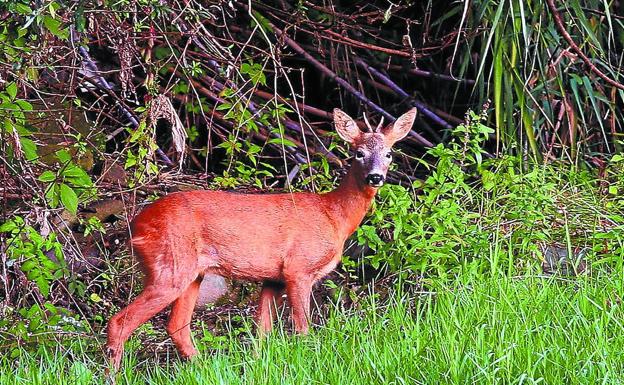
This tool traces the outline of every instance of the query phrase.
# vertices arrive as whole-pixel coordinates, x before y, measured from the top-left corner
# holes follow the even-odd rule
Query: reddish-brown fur
[[[334,116],[339,135],[368,155],[355,162],[337,189],[328,193],[318,194],[308,192],[256,195],[214,191],[199,191],[175,193],[160,199],[145,208],[131,223],[131,244],[145,275],[145,288],[133,302],[110,319],[108,327],[108,348],[113,369],[119,368],[125,341],[135,329],[169,305],[173,303],[167,330],[183,358],[198,354],[191,340],[190,323],[202,278],[207,275],[264,282],[258,307],[257,322],[261,332],[271,331],[277,304],[285,289],[292,309],[295,330],[300,333],[307,333],[311,290],[314,283],[335,268],[341,257],[345,240],[355,231],[369,208],[379,185],[371,186],[366,179],[373,168],[385,176],[390,161],[383,158],[394,142],[407,134],[413,122],[416,110],[410,111],[380,133],[362,133],[348,116],[337,109]]]

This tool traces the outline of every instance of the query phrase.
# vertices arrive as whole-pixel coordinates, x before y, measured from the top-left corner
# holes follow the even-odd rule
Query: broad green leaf
[[[67,150],[63,149],[56,152],[56,155],[59,160],[63,163],[69,162],[71,159],[71,155]]]
[[[17,94],[17,87],[16,83],[12,82],[7,86],[6,87],[6,91],[9,96],[11,100],[15,99],[15,98]]]
[[[18,3],[16,4],[15,5],[15,11],[22,15],[29,15],[32,13],[32,9],[27,5],[22,3]]]
[[[62,28],[62,22],[50,16],[46,15],[44,18],[44,24],[49,31],[54,35],[59,38],[64,39],[68,39],[68,30]]]
[[[87,173],[80,167],[72,163],[70,163],[63,172],[63,176],[67,179],[66,180],[77,186],[82,187],[88,187],[92,185],[91,179]]]
[[[287,139],[281,138],[273,138],[269,140],[268,139],[267,143],[272,144],[282,144],[285,146],[293,147],[297,147],[296,144],[291,141]]]
[[[0,225],[0,233],[6,232],[10,232],[18,227],[17,223],[13,220],[10,220]]]
[[[38,178],[39,181],[46,182],[51,182],[55,180],[56,178],[56,174],[51,171],[47,170],[48,171],[44,171]]]
[[[69,186],[65,184],[60,184],[60,199],[63,204],[72,214],[76,214],[77,210],[78,202],[78,198],[76,194],[73,189]]]
[[[38,158],[37,149],[35,142],[27,138],[21,137],[20,136],[20,141],[25,157],[27,160],[32,161]]]
[[[32,259],[26,261],[21,264],[21,270],[26,273],[30,272],[32,270],[37,267],[38,267],[37,263],[33,260]]]
[[[52,209],[57,207],[59,202],[58,191],[58,184],[50,184],[48,188],[45,193],[46,200]]]
[[[33,108],[32,104],[24,100],[23,100],[20,99],[15,101],[15,105],[16,103],[22,110],[27,111],[32,111],[33,109]]]
[[[42,295],[47,298],[49,295],[50,284],[49,283],[43,276],[40,276],[40,277],[35,280],[34,280],[38,287],[41,292]]]

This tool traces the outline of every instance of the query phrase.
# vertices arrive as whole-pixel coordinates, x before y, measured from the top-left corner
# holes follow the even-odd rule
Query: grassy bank
[[[228,337],[216,348],[204,345],[202,357],[190,363],[180,362],[175,356],[157,361],[151,357],[139,359],[131,347],[118,383],[139,384],[371,384],[445,383],[450,384],[503,384],[538,383],[557,384],[624,383],[624,314],[620,300],[624,295],[623,273],[571,279],[533,277],[509,278],[493,278],[442,285],[427,293],[411,296],[398,296],[385,305],[373,302],[362,304],[359,310],[334,310],[324,326],[316,327],[310,336],[294,337],[278,331],[267,340],[259,341],[250,334],[242,338]],[[25,353],[17,359],[1,358],[1,384],[81,384],[104,383],[102,359],[93,342],[85,340],[71,348],[36,356]],[[201,331],[196,331],[196,340],[202,339]],[[130,345],[138,346],[136,337]]]

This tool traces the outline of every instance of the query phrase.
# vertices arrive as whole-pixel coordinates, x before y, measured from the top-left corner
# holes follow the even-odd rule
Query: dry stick
[[[315,107],[298,102],[294,102],[286,99],[278,95],[278,99],[282,102],[286,104],[291,107],[296,104],[304,113],[316,116],[325,119],[329,120],[333,120],[333,114],[327,111],[319,109]],[[274,97],[274,95],[262,90],[256,89],[253,93],[260,98],[266,100],[272,100]],[[367,128],[366,124],[360,120],[354,120],[360,129],[364,130],[368,129]],[[380,84],[378,84],[382,87],[386,87]]]
[[[624,85],[610,78],[595,66],[587,56],[583,52],[580,48],[574,41],[566,29],[561,18],[561,16],[558,12],[554,3],[554,0],[546,0],[553,16],[556,25],[559,31],[570,46],[582,59],[589,68],[593,72],[605,81],[611,85],[620,89],[620,90],[624,90]]]
[[[333,120],[333,115],[326,111],[295,101],[290,101],[278,95],[277,98],[282,102],[292,107],[295,105],[305,112],[324,118],[331,120]],[[302,135],[306,135],[300,124],[286,117],[284,120],[284,125],[288,128],[297,131]],[[269,93],[256,88],[252,92],[260,98],[269,101],[274,99],[275,95]],[[341,165],[344,163],[334,154],[330,151],[324,148],[323,151],[316,153],[322,153],[335,163]],[[217,74],[221,68],[217,62],[211,59],[207,61],[209,64]],[[209,78],[221,91],[224,87],[224,85],[215,79],[206,76],[203,78]],[[254,114],[257,110],[252,100],[248,99],[250,109]],[[229,79],[225,79],[226,83],[232,88],[236,89],[236,85],[232,83]]]
[[[304,131],[298,123],[292,120],[286,118],[284,121],[285,126],[290,129],[298,132],[302,135],[305,135]],[[320,153],[327,157],[331,161],[336,164],[341,165],[344,163],[333,153],[325,149],[321,151],[315,150],[316,153]],[[221,83],[217,80],[208,76],[204,77],[210,79],[210,83],[219,91],[225,90],[225,85]],[[251,99],[248,99],[248,109],[255,115],[259,115],[259,111]],[[220,69],[219,64],[210,59],[210,65],[217,71]],[[302,160],[300,154],[296,153],[298,163],[307,163],[307,160]],[[214,94],[210,97],[222,103],[225,102]],[[231,87],[235,87],[229,80],[225,80],[229,82]],[[255,94],[261,90],[255,90]],[[270,97],[268,100],[273,98]]]
[[[464,120],[457,117],[447,112],[435,107],[428,105],[428,106],[431,110],[432,111],[444,119],[448,121],[457,125],[464,123]]]
[[[457,78],[451,76],[418,69],[411,68],[407,70],[408,73],[416,76],[425,77],[434,79],[460,83],[468,85],[473,85],[477,82],[471,79]],[[406,69],[404,66],[391,64],[386,66],[389,70],[398,71],[406,71]]]
[[[436,108],[428,104],[423,102],[427,108],[439,116],[443,119],[449,122],[457,125],[461,124],[465,121],[438,108]],[[396,97],[396,92],[389,87],[371,78],[366,78],[366,82],[376,88],[388,94],[392,95]]]
[[[225,103],[225,101],[216,94],[205,87],[197,81],[190,79],[191,83],[203,94],[211,99],[217,103]],[[297,149],[290,146],[285,146],[285,149],[294,157],[297,162],[302,164],[306,164],[307,162],[306,158],[297,151]],[[211,79],[213,83],[218,90],[221,90],[226,87],[221,83],[216,80]],[[250,105],[248,105],[249,110],[254,114],[258,114],[258,110]],[[227,120],[222,117],[223,122]],[[217,114],[215,110],[212,114]],[[288,140],[293,141],[290,137]]]
[[[204,87],[198,82],[191,79],[191,81],[195,87],[203,93],[210,98],[216,103],[222,104],[226,102],[216,94]],[[285,146],[286,150],[292,154],[298,163],[307,164],[307,159],[293,148],[289,146]],[[259,115],[259,111],[251,100],[247,100],[249,101],[247,108],[255,115]],[[222,91],[226,87],[224,85],[215,79],[211,79],[212,83],[218,91]],[[302,132],[297,124],[296,131]],[[271,134],[275,137],[279,138],[275,134]]]
[[[87,51],[82,45],[78,45],[78,49],[84,63],[93,74],[95,77],[95,82],[89,82],[110,95],[114,95],[116,100],[116,104],[119,110],[135,129],[139,127],[139,122],[131,111],[120,103],[113,91],[113,88],[108,81],[101,76],[99,69]],[[160,148],[156,148],[156,153],[167,166],[173,166],[173,162],[169,158]],[[75,43],[79,43],[73,27],[69,29],[72,36],[72,41]]]
[[[284,125],[288,128],[298,132],[304,135],[304,132],[302,128],[299,124],[289,119],[284,119]],[[254,115],[259,115],[259,111],[254,102],[248,97],[247,102],[248,102],[247,107]],[[215,60],[211,59],[207,62],[213,69],[218,76],[221,66]],[[226,88],[224,84],[213,78],[206,76],[210,79],[213,85],[220,91]],[[296,160],[300,163],[307,163],[307,160],[303,159],[301,155],[297,152],[295,152],[295,156]],[[232,83],[229,79],[225,79],[229,86],[235,90],[238,90],[235,84]],[[336,158],[336,156],[328,152],[325,154],[330,157]],[[197,41],[196,43],[200,44],[201,49],[201,42]]]
[[[325,119],[332,120],[334,116],[330,112],[299,102],[293,100],[289,100],[285,98],[278,95],[278,99],[282,102],[294,108],[294,105],[298,106],[301,110],[312,115]],[[268,92],[258,89],[254,90],[254,94],[260,98],[266,100],[270,100],[274,98],[274,95]]]
[[[222,103],[226,102],[217,95],[203,86],[198,82],[194,80],[190,80],[193,84],[200,93],[216,102]],[[214,110],[211,111],[212,117],[221,122],[225,126],[229,127],[230,129],[234,129],[235,127],[234,123],[226,119],[223,113]],[[295,160],[299,161],[304,157],[296,151],[297,147],[285,146],[287,152],[288,152],[295,157]],[[257,132],[253,132],[252,135],[265,142],[269,140],[269,136],[259,131]],[[302,146],[302,144],[291,138],[286,138],[299,146]],[[181,102],[183,102],[183,96],[179,95],[175,98]]]
[[[393,81],[387,76],[376,69],[369,65],[360,58],[355,59],[356,64],[372,74],[376,77],[383,83],[403,98],[408,99],[410,104],[416,107],[426,116],[438,124],[447,129],[451,129],[454,127],[441,118],[421,102],[415,100]],[[437,140],[441,141],[438,137]]]
[[[415,100],[411,97],[387,76],[370,66],[360,58],[356,58],[356,64],[362,66],[365,70],[369,71],[402,97],[410,100],[410,104],[420,109],[424,115],[428,116],[432,120],[448,129],[453,129],[454,127],[433,112],[423,103]],[[489,158],[494,157],[489,153],[485,151],[485,155]]]
[[[364,79],[368,84],[381,91],[394,97],[397,97],[397,93],[391,88],[386,85],[379,82],[375,80],[371,77],[368,77]],[[441,142],[442,140],[434,129],[423,119],[421,119],[420,124],[424,129],[426,131],[432,135],[436,141]],[[429,106],[425,104],[426,108],[432,110]],[[401,103],[407,99],[402,98]]]
[[[395,122],[396,118],[370,100],[356,89],[349,83],[317,60],[307,52],[297,43],[291,39],[282,31],[273,25],[270,25],[281,39],[296,52],[304,57],[309,62],[319,70],[335,81],[341,86],[372,109],[379,113],[391,122]],[[429,147],[433,147],[434,144],[411,129],[410,135],[414,137],[420,144]]]
[[[311,35],[344,45],[347,45],[371,51],[375,51],[382,52],[389,55],[399,56],[407,58],[419,57],[424,55],[416,55],[412,52],[403,51],[396,49],[389,48],[368,43],[353,39],[345,35],[335,32],[330,29],[322,27],[320,32],[317,25],[314,29],[307,29],[300,26],[298,30]],[[274,17],[278,17],[272,12],[276,9],[267,6],[261,3],[255,3],[254,5],[271,13]],[[282,12],[282,16],[292,16],[292,13]],[[352,17],[344,15],[342,16],[345,17],[353,21]],[[316,9],[322,9],[322,7],[312,7]],[[328,13],[329,11],[325,10],[321,12]]]
[[[303,136],[304,132],[301,126],[294,121],[286,119],[284,123],[287,128],[300,132]],[[208,51],[205,46],[195,35],[196,34],[191,34],[191,39],[195,45],[207,53]],[[220,65],[217,61],[213,59],[209,59],[208,63],[218,75],[221,69]],[[248,108],[253,114],[257,114],[259,112],[252,100],[249,97],[248,102]],[[178,22],[177,25],[184,33],[188,33],[189,29],[184,22]],[[236,90],[237,88],[229,79],[225,79],[227,85]],[[214,80],[215,84],[220,88],[219,91],[223,90],[226,87],[218,81]],[[304,162],[299,159],[299,155],[297,152],[297,160],[301,163],[307,163],[307,161]]]
[[[366,49],[370,51],[377,51],[392,55],[408,58],[419,57],[411,52],[407,52],[383,47],[367,43],[352,39],[347,36],[334,32],[330,30],[323,31],[333,37],[332,41],[343,44],[353,46],[357,48]],[[328,38],[325,35],[324,38]]]
[[[302,136],[305,135],[303,128],[297,123],[289,119],[286,119],[285,124],[286,127],[300,132]],[[218,76],[222,66],[214,59],[209,59],[208,63],[213,69]],[[328,150],[324,149],[323,153],[331,160],[340,165],[342,165],[342,161]],[[201,49],[206,52],[208,51],[202,42],[198,40],[193,33],[191,36],[192,41]],[[188,32],[188,27],[182,22],[178,22],[177,24],[182,31],[186,33]],[[254,113],[255,106],[252,100],[248,99],[249,104],[248,105],[250,110]],[[227,85],[236,90],[236,85],[232,83],[229,79],[225,79]],[[221,89],[225,88],[224,85],[213,79],[216,85],[221,87]],[[291,175],[293,171],[289,175],[289,180],[292,180]],[[299,171],[299,166],[295,170]],[[308,162],[300,162],[304,164]]]
[[[289,129],[297,131],[303,135],[303,130],[299,124],[289,119],[284,119],[284,125]],[[248,107],[250,111],[254,114],[259,114],[259,111],[254,102],[248,97]],[[221,68],[217,62],[212,59],[208,61],[208,65],[212,66],[218,76],[219,71]],[[215,79],[212,79],[215,86],[217,86],[218,90],[222,91],[226,86]],[[235,90],[238,90],[236,86],[228,79],[226,79],[226,83]]]

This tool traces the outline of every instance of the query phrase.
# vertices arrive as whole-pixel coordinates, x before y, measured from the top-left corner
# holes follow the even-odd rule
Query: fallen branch
[[[296,52],[301,55],[311,64],[341,86],[350,93],[372,109],[380,114],[391,122],[395,122],[396,118],[369,99],[349,83],[316,59],[306,51],[297,43],[286,35],[283,31],[272,25],[271,26],[279,37],[283,39],[286,44]],[[433,143],[419,134],[412,130],[409,133],[418,141],[418,143],[427,147],[433,147]]]
[[[357,65],[369,72],[387,86],[403,98],[408,99],[411,105],[417,107],[421,113],[440,125],[447,129],[451,129],[454,127],[427,108],[428,107],[421,102],[415,100],[387,76],[365,62],[361,58],[356,58],[355,61]]]
[[[427,71],[419,69],[411,68],[408,69],[403,66],[394,64],[386,65],[389,70],[404,72],[406,71],[410,74],[422,77],[453,82],[460,83],[468,85],[474,85],[477,81],[470,79],[456,78],[452,76],[448,75],[440,74]]]

